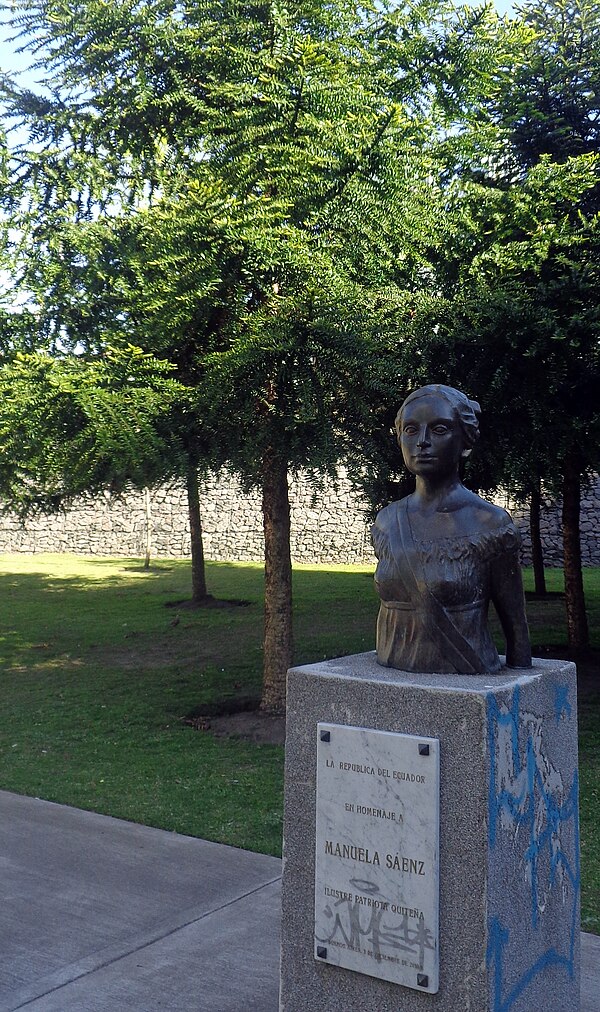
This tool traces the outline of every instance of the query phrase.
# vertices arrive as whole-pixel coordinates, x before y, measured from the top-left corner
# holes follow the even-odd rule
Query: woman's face
[[[442,397],[433,394],[414,399],[402,411],[399,443],[406,466],[414,475],[442,477],[457,471],[464,445],[463,434],[450,404]]]

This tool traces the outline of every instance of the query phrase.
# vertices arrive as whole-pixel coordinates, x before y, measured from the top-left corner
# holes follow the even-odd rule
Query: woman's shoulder
[[[398,516],[398,512],[405,500],[395,501],[384,507],[378,512],[374,523],[374,527],[381,531],[387,531],[396,521]]]
[[[472,499],[467,508],[472,509],[480,524],[488,530],[492,530],[509,526],[515,526],[510,514],[503,508],[482,498],[474,493],[471,493]]]
[[[520,542],[520,534],[509,513],[503,508],[482,498],[474,493],[470,493],[463,507],[463,525],[475,535],[481,536],[485,541],[487,545],[496,545],[505,549],[513,547],[517,548]]]
[[[461,491],[460,499],[457,505],[464,518],[469,518],[486,529],[491,530],[513,523],[512,519],[505,509],[481,497],[475,493],[463,487]]]

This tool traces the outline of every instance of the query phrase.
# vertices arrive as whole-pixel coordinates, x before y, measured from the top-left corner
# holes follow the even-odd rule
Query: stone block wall
[[[581,539],[582,562],[584,566],[600,566],[600,477],[596,477],[595,481],[582,494],[580,531]],[[541,512],[540,526],[545,566],[550,567],[561,567],[563,562],[562,539],[561,503],[547,498]],[[496,501],[511,513],[520,530],[522,539],[522,562],[526,565],[531,565],[531,544],[528,508],[513,504],[508,497],[497,496]]]
[[[144,556],[148,524],[144,493],[132,492],[122,497],[103,496],[78,501],[72,509],[48,517],[38,516],[24,523],[12,514],[0,515],[0,552],[69,552],[86,555]],[[340,472],[337,487],[329,483],[324,491],[315,491],[309,481],[297,480],[290,485],[293,561],[311,563],[369,563],[375,560],[370,545],[366,502],[357,498],[345,473]],[[205,554],[208,559],[228,561],[263,561],[263,534],[260,495],[243,493],[238,480],[222,472],[203,482],[200,491]],[[183,485],[177,483],[150,491],[149,498],[151,553],[153,557],[190,557],[190,543],[186,492]]]
[[[147,512],[145,494],[132,492],[120,499],[104,494],[92,500],[81,500],[70,510],[47,517],[37,517],[23,524],[12,514],[0,515],[0,552],[69,552],[86,555],[144,556],[147,533]],[[301,478],[291,483],[292,554],[294,561],[309,563],[374,563],[369,534],[368,504],[353,492],[352,486],[342,469],[336,485],[328,482],[324,491],[316,490],[310,482]],[[207,559],[229,561],[263,561],[262,519],[259,494],[244,494],[236,479],[222,472],[206,480],[200,489],[205,552]],[[183,485],[173,484],[152,491],[149,496],[151,555],[155,557],[190,557],[190,545],[186,494]],[[582,509],[582,550],[584,566],[600,565],[600,482],[599,478],[584,498]],[[542,532],[546,566],[562,565],[560,522],[560,504],[553,503],[543,509]],[[523,538],[523,561],[527,565],[531,560],[527,510],[498,497],[497,501],[510,510],[521,530]]]

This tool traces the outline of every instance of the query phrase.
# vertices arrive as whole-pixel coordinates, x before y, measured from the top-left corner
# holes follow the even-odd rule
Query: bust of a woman
[[[490,634],[487,619],[490,600],[496,608],[506,639],[506,660],[509,667],[531,667],[531,653],[518,555],[519,534],[507,512],[463,487],[459,474],[460,460],[470,453],[479,435],[479,406],[457,390],[443,385],[427,385],[408,395],[396,417],[396,430],[405,465],[416,477],[415,492],[380,511],[371,534],[378,561],[375,580],[381,602],[377,625],[377,659],[382,665],[411,671],[470,674],[496,672],[502,665]]]

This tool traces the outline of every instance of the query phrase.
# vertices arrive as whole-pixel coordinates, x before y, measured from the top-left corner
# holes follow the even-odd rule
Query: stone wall
[[[70,552],[87,555],[143,556],[146,548],[147,526],[146,500],[143,493],[132,493],[120,498],[103,495],[93,500],[81,500],[71,510],[47,517],[37,517],[24,523],[12,514],[0,515],[0,552]],[[295,481],[291,487],[292,555],[295,561],[310,563],[319,562],[372,562],[366,502],[361,502],[352,492],[352,485],[341,471],[336,487],[329,483],[325,491],[317,491],[309,481]],[[237,480],[225,474],[219,474],[204,482],[200,490],[205,555],[210,560],[263,561],[262,518],[259,493],[244,494]],[[149,496],[151,553],[153,557],[190,557],[190,545],[186,492],[182,485],[175,484],[152,491]]]
[[[582,562],[584,566],[600,566],[600,476],[596,479],[582,496],[580,531],[581,538]],[[562,540],[561,504],[547,498],[541,512],[540,525],[545,565],[549,567],[561,567],[563,561]],[[531,564],[531,545],[528,508],[515,505],[508,498],[499,496],[496,501],[508,509],[520,529],[522,538],[522,562],[527,565]]]
[[[71,510],[48,517],[38,517],[24,524],[10,514],[0,516],[0,552],[70,552],[86,555],[144,556],[147,533],[147,510],[144,493],[132,493],[122,498],[115,498],[106,494],[93,500],[82,500]],[[343,470],[336,485],[328,484],[325,491],[316,490],[307,479],[293,482],[291,488],[292,530],[292,556],[295,561],[309,563],[373,563],[374,557],[370,544],[367,502],[356,496]],[[221,473],[204,482],[201,497],[205,552],[207,559],[237,561],[263,561],[262,523],[259,494],[244,495],[236,479]],[[189,557],[190,551],[186,497],[184,487],[174,484],[151,492],[149,499],[151,552],[153,557]],[[584,566],[600,565],[600,478],[584,498],[582,513],[582,550]],[[549,504],[542,514],[542,532],[546,565],[561,566],[560,505]],[[530,563],[530,548],[527,511],[499,497],[498,501],[510,509],[523,534],[523,562]]]

